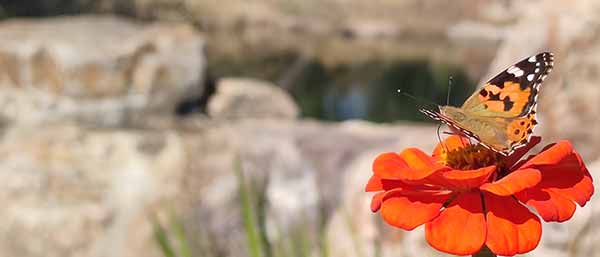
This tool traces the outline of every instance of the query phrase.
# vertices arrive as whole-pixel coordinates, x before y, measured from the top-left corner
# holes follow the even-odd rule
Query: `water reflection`
[[[323,105],[326,119],[331,120],[365,119],[369,119],[368,112],[368,98],[364,90],[365,86],[358,83],[351,85],[349,90],[346,91],[341,95],[336,94],[337,92],[333,86],[323,98]]]
[[[297,100],[305,117],[311,117],[320,119],[337,121],[351,119],[363,119],[378,122],[387,122],[397,120],[427,120],[418,112],[419,104],[412,100],[397,93],[398,88],[426,101],[430,101],[439,104],[446,104],[446,98],[448,91],[448,77],[453,75],[454,85],[451,92],[450,103],[461,103],[474,88],[474,83],[467,78],[465,73],[458,68],[446,66],[433,66],[424,61],[413,61],[409,62],[399,61],[394,63],[368,63],[346,67],[338,67],[328,70],[316,63],[312,64],[292,88],[291,92]]]
[[[404,60],[388,61],[376,60],[368,62],[332,66],[323,64],[317,60],[305,57],[292,52],[283,52],[278,54],[272,53],[264,55],[248,55],[241,59],[213,57],[209,64],[209,73],[216,78],[232,76],[251,77],[277,82],[293,96],[300,107],[303,117],[335,121],[351,119],[363,119],[376,122],[388,122],[398,120],[428,120],[418,111],[419,105],[412,100],[397,93],[398,88],[412,94],[416,97],[439,104],[446,104],[446,96],[448,92],[448,79],[451,75],[454,79],[450,100],[450,103],[462,103],[474,89],[475,85],[459,67],[442,64],[433,64],[425,60]]]

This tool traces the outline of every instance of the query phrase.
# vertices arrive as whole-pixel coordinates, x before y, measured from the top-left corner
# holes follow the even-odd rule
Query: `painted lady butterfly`
[[[516,149],[526,144],[530,139],[533,129],[537,123],[535,118],[538,92],[541,84],[553,67],[553,54],[549,52],[543,52],[525,59],[509,67],[488,81],[483,87],[468,98],[460,108],[451,106],[439,106],[439,112],[424,109],[420,111],[435,120],[443,122],[456,132],[463,134],[478,141],[482,145],[505,156],[510,154]]]

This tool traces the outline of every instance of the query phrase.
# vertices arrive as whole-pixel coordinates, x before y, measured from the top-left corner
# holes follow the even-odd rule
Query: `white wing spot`
[[[534,72],[537,73],[540,71],[539,67],[538,69],[537,67]]]
[[[534,74],[529,74],[528,76],[527,74],[527,79],[528,81],[532,81],[534,77]]]
[[[532,56],[527,60],[532,63],[535,62],[536,62],[536,56]]]
[[[543,80],[548,76],[546,74],[541,76],[541,80]]]
[[[539,62],[538,62],[536,63],[536,67],[538,67],[542,64]]]
[[[515,66],[512,66],[507,69],[507,73],[512,74],[516,77],[519,77],[523,75],[524,73],[524,71],[519,68]]]

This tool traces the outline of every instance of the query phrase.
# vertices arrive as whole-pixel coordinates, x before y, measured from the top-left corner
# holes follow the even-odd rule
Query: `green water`
[[[333,67],[327,67],[314,58],[299,62],[296,54],[287,52],[282,54],[257,56],[243,61],[226,59],[214,60],[208,70],[214,77],[231,76],[238,76],[259,78],[281,84],[294,98],[300,107],[303,116],[322,120],[337,121],[351,119],[363,119],[376,122],[387,122],[399,120],[411,120],[416,121],[429,120],[417,110],[424,105],[398,93],[398,89],[411,94],[425,102],[432,102],[438,104],[446,104],[447,100],[449,76],[453,77],[449,104],[460,105],[474,89],[475,85],[460,68],[448,65],[433,65],[425,60],[416,60],[372,61],[363,63],[340,65]],[[293,76],[289,79],[290,69],[297,69]],[[432,104],[425,107],[435,108]]]

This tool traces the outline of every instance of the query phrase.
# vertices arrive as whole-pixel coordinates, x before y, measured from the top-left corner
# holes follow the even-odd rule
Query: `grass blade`
[[[241,165],[241,161],[239,159],[236,163],[236,171],[238,179],[239,187],[239,195],[241,203],[241,213],[244,226],[246,234],[249,253],[249,257],[262,257],[261,243],[258,231],[254,208],[253,207],[251,193],[246,184]]]
[[[181,221],[176,218],[175,214],[171,213],[171,226],[172,230],[174,233],[175,238],[178,243],[179,249],[179,256],[182,257],[192,257],[188,240],[185,231],[184,227]]]
[[[171,244],[169,240],[167,231],[165,229],[155,217],[153,220],[154,234],[154,238],[158,244],[160,248],[160,249],[165,257],[176,257],[175,253]]]

